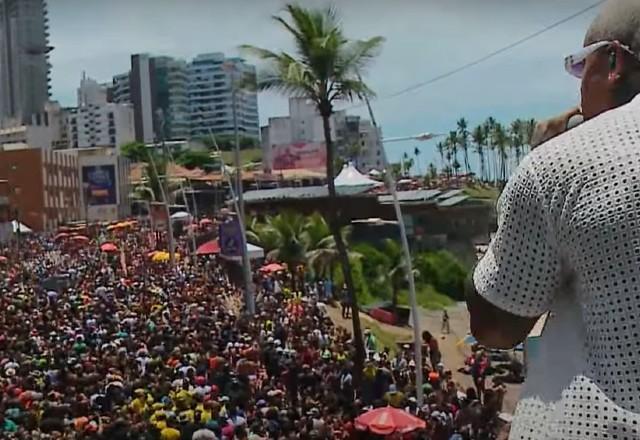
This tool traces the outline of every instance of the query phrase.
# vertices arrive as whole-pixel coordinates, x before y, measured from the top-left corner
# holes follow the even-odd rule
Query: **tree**
[[[522,148],[524,144],[524,139],[523,130],[524,124],[521,119],[517,119],[512,121],[510,129],[510,146],[514,153],[515,163],[516,168],[519,164],[522,156]]]
[[[421,175],[421,171],[420,166],[419,157],[421,153],[420,149],[417,147],[414,148],[414,153],[417,171],[417,175]]]
[[[355,361],[356,381],[361,375],[365,354],[358,308],[347,250],[340,231],[340,210],[334,180],[334,145],[331,133],[331,117],[334,112],[334,104],[339,101],[350,101],[374,94],[362,80],[360,76],[377,56],[384,40],[381,36],[363,40],[349,40],[344,34],[335,9],[308,9],[290,3],[284,7],[289,19],[277,16],[273,19],[293,37],[296,49],[295,55],[248,46],[242,47],[267,63],[266,69],[258,76],[258,87],[263,90],[276,90],[287,95],[302,96],[314,102],[323,121],[324,139],[327,152],[326,171],[328,183],[329,225],[334,238],[347,289],[353,308],[353,328],[356,353]]]
[[[216,144],[221,151],[233,151],[235,148],[235,138],[233,135],[221,134],[215,134],[215,143],[210,136],[203,136],[198,140],[206,147],[211,150],[215,149],[215,144]],[[259,147],[259,143],[257,139],[250,137],[240,135],[239,140],[240,149],[250,149]]]
[[[436,166],[432,163],[430,163],[427,169],[427,171],[425,177],[425,183],[429,186],[436,182],[438,178],[438,171]]]
[[[478,154],[480,166],[480,180],[483,181],[486,179],[486,165],[485,160],[486,134],[483,125],[479,125],[474,128],[471,136],[472,140],[475,145],[475,152]]]
[[[456,131],[450,131],[449,135],[446,140],[447,147],[450,152],[449,164],[450,168],[454,171],[455,176],[458,177],[458,170],[460,167],[458,159],[458,152],[459,142],[458,135]],[[450,161],[453,160],[453,162]]]
[[[538,122],[534,119],[529,119],[524,122],[523,127],[523,136],[524,142],[529,151],[531,150],[531,145],[534,133]]]
[[[496,152],[497,152],[499,165],[498,170],[497,182],[504,184],[506,181],[507,171],[506,173],[507,161],[507,151],[508,139],[507,134],[502,124],[496,123],[493,128],[493,139]]]
[[[469,137],[468,124],[465,118],[462,118],[457,121],[458,138],[458,142],[463,152],[463,156],[465,171],[467,175],[471,173],[468,151],[469,147]]]
[[[390,284],[392,293],[392,308],[395,312],[398,302],[398,295],[400,290],[406,282],[406,274],[405,261],[401,245],[396,240],[386,239],[383,243],[382,252],[389,258],[389,267],[381,268],[380,275]]]
[[[196,151],[187,149],[179,153],[175,158],[177,163],[189,169],[199,168],[204,169],[210,166],[212,166],[219,162],[219,159],[212,157],[210,153],[206,151]]]
[[[443,142],[439,142],[436,144],[436,148],[439,154],[440,158],[440,166],[441,170],[444,170],[445,166],[445,153],[446,147],[444,143]]]
[[[130,161],[135,163],[146,162],[148,161],[149,153],[145,143],[135,142],[124,144],[120,147],[121,154],[125,157],[127,157]]]

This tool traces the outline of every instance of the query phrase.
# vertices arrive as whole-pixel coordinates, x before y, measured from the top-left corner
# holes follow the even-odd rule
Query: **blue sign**
[[[114,165],[105,165],[101,166],[84,166],[82,169],[82,180],[84,191],[84,196],[88,206],[109,205],[117,204],[116,181],[116,173]]]
[[[222,255],[234,257],[242,256],[242,235],[240,225],[238,218],[233,218],[219,225],[219,243]]]

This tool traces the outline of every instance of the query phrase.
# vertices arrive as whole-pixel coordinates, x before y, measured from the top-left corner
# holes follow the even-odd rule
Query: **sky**
[[[586,30],[597,12],[596,8],[497,56],[439,81],[396,97],[390,95],[464,65],[517,41],[594,4],[597,0],[346,0],[332,3],[325,0],[301,0],[301,4],[310,6],[335,5],[339,11],[347,36],[351,38],[382,36],[386,39],[380,56],[372,65],[365,78],[378,97],[371,103],[385,138],[409,136],[424,132],[445,133],[455,128],[456,121],[464,116],[472,126],[492,116],[506,124],[518,117],[545,119],[579,103],[579,82],[564,72],[563,58],[580,48]],[[74,105],[82,72],[100,81],[110,81],[113,75],[128,71],[131,53],[147,53],[188,59],[200,53],[215,52],[238,56],[238,45],[250,44],[270,49],[291,51],[293,47],[288,35],[274,23],[271,17],[282,12],[283,0],[49,0],[49,7],[52,74],[52,95],[64,105]],[[422,169],[437,158],[434,141],[421,143],[411,141],[386,145],[390,161],[398,160],[406,150],[412,154],[416,146],[421,150]],[[261,125],[270,117],[288,114],[286,98],[270,93],[258,96]],[[366,116],[365,108],[346,105],[355,114]]]

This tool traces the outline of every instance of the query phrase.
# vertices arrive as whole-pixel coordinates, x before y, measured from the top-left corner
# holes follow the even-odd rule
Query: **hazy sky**
[[[464,115],[473,125],[491,115],[504,122],[519,118],[551,116],[577,103],[579,83],[563,72],[563,57],[580,47],[585,31],[597,10],[592,10],[522,45],[483,63],[428,86],[394,98],[385,98],[395,92],[458,67],[550,25],[596,2],[589,0],[343,0],[337,3],[348,37],[359,38],[381,35],[386,38],[383,52],[366,77],[380,98],[374,102],[374,110],[386,137],[406,136],[426,131],[446,132],[453,128],[457,119]],[[187,58],[199,53],[220,51],[236,56],[239,44],[248,43],[276,50],[291,50],[291,42],[269,17],[280,12],[284,1],[278,0],[49,0],[51,43],[55,48],[51,56],[53,96],[66,105],[73,105],[82,71],[101,81],[109,81],[113,75],[128,70],[130,54],[141,52]],[[273,94],[261,94],[259,102],[260,118],[263,124],[269,117],[287,114],[286,100]],[[405,149],[412,152],[416,144],[424,153],[421,160],[432,157],[433,144],[412,142],[388,145],[391,158],[398,158]],[[322,0],[305,0],[306,5],[330,4]],[[365,114],[360,107],[352,112]]]

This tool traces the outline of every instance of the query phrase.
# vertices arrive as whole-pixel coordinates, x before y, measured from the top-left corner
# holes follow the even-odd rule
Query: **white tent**
[[[382,185],[382,183],[369,178],[358,171],[351,162],[350,164],[345,164],[342,170],[335,179],[334,182],[336,187],[357,188],[366,189]]]
[[[264,249],[256,245],[250,244],[252,243],[247,243],[247,247],[248,255],[250,260],[255,260],[265,258]],[[220,254],[220,257],[228,260],[235,261],[241,263],[243,257],[239,256],[227,256],[223,254]]]
[[[33,230],[24,224],[19,222],[13,219],[12,224],[13,233],[17,233],[18,231],[22,234],[29,234],[33,232]]]
[[[191,215],[187,212],[183,211],[179,211],[171,215],[171,220],[184,221],[190,221],[191,217]]]

